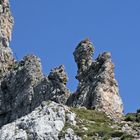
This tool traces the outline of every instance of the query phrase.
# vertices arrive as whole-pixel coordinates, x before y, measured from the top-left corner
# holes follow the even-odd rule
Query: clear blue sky
[[[116,66],[115,71],[117,81],[118,80],[120,89],[120,93],[123,99],[124,104],[125,108],[125,112],[134,112],[138,108],[140,108],[140,39],[140,0],[116,0],[118,1],[110,0],[42,0],[37,1],[35,0],[11,0],[11,7],[13,15],[15,19],[15,23],[12,42],[11,41],[11,46],[16,56],[19,60],[23,58],[26,54],[35,54],[41,58],[43,67],[44,74],[49,74],[50,69],[60,65],[60,64],[64,64],[69,77],[68,87],[69,87],[71,91],[75,90],[77,85],[77,81],[75,78],[77,68],[73,58],[73,52],[78,42],[87,37],[91,39],[95,46],[95,53],[94,58],[96,58],[100,52],[109,51],[112,53],[112,59]]]

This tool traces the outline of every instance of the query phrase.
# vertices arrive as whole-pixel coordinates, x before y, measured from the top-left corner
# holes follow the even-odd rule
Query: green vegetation
[[[140,113],[140,109],[139,110],[138,108],[137,113]]]
[[[133,140],[135,138],[133,136],[126,134],[124,134],[121,138],[121,140]]]
[[[128,113],[125,117],[125,121],[139,122],[140,122],[140,112],[139,114],[140,111],[138,109],[137,113]]]
[[[139,113],[137,114],[136,115],[136,122],[140,122],[140,113]]]
[[[134,121],[132,122],[136,121],[136,113],[128,113],[125,117],[125,121]]]
[[[90,110],[79,108],[81,109],[75,108],[71,108],[71,111],[77,114],[77,119],[76,117],[77,125],[75,126],[70,126],[70,124],[65,124],[65,128],[64,126],[62,133],[60,134],[62,137],[66,129],[71,128],[74,130],[75,134],[79,136],[84,140],[92,140],[96,137],[100,137],[104,140],[108,140],[109,138],[116,137],[122,137],[123,139],[121,140],[126,140],[123,137],[125,137],[125,134],[116,130],[110,127],[114,124],[113,123],[109,118],[107,118],[105,114],[98,112],[94,110]]]
[[[66,122],[65,126],[60,134],[59,133],[60,138],[64,137],[65,132],[68,128],[72,128],[74,130],[75,134],[76,135],[81,137],[82,139],[83,140],[92,140],[100,138],[103,140],[108,140],[112,138],[116,138],[117,137],[121,139],[119,140],[133,140],[134,138],[134,137],[130,135],[123,132],[119,131],[122,126],[120,126],[125,124],[123,124],[115,123],[107,117],[104,113],[98,112],[94,110],[90,110],[82,108],[78,109],[79,108],[71,108],[71,111],[75,113],[77,115],[76,120],[77,123],[76,126],[73,126],[67,123]],[[125,119],[129,121],[135,121],[137,117],[136,113],[126,115]],[[113,124],[115,126],[121,127],[120,128],[114,127],[112,129]]]

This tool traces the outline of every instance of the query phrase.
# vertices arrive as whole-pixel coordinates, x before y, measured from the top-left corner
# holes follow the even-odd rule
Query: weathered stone
[[[101,53],[95,61],[92,60],[92,51],[90,53],[88,47],[90,46],[87,44],[93,44],[89,41],[85,42],[84,45],[81,45],[83,42],[78,45],[78,50],[81,50],[77,52],[77,47],[74,53],[75,60],[78,66],[77,80],[78,79],[79,80],[79,84],[76,93],[72,95],[71,96],[66,104],[78,107],[84,106],[91,109],[95,109],[99,111],[105,112],[110,118],[115,119],[121,118],[123,114],[123,106],[121,98],[119,94],[118,85],[114,75],[114,65],[111,59],[111,55],[108,51],[102,54]],[[81,64],[81,59],[83,59],[88,63]],[[87,68],[81,71],[81,66]],[[89,49],[92,50],[93,50],[94,49]]]
[[[65,138],[61,140],[82,140],[82,139],[74,134],[74,130],[70,128],[69,127],[66,131]]]
[[[40,106],[34,110],[34,111],[27,115],[19,119],[18,119],[12,123],[8,124],[4,126],[0,129],[0,139],[3,140],[10,140],[21,139],[25,140],[29,139],[34,140],[45,140],[43,139],[50,140],[58,140],[58,135],[64,126],[65,122],[65,108],[62,106],[56,103],[52,102],[45,102],[43,107],[41,106]]]
[[[55,69],[54,76],[53,74],[53,70],[51,73],[52,79],[43,76],[42,71],[40,60],[40,59],[33,55],[29,55],[29,56],[24,57],[24,59],[17,63],[15,65],[13,69],[10,73],[5,76],[1,83],[0,94],[0,113],[1,117],[0,122],[0,126],[12,121],[29,113],[41,104],[41,102],[51,100],[61,104],[61,103],[64,104],[68,101],[67,100],[70,95],[70,91],[66,88],[66,85],[62,82],[58,81],[59,77],[61,80],[64,74],[65,79],[66,73],[64,72],[64,68],[65,67],[61,66],[60,67]]]
[[[65,73],[64,65],[63,67],[62,65],[57,68],[53,69],[50,73],[48,77],[46,77],[42,78],[42,79],[38,85],[34,88],[34,92],[35,92],[33,99],[32,104],[33,107],[38,105],[39,105],[41,101],[51,100],[61,104],[66,104],[67,101],[70,95],[70,91],[67,89],[66,84],[67,80],[65,79],[69,79],[67,77],[66,71]]]
[[[10,48],[9,47],[9,43],[11,39],[11,34],[13,26],[13,19],[11,15],[9,5],[9,1],[7,0],[0,0],[0,78],[7,72],[11,69],[11,67],[14,62],[14,60],[12,52]]]
[[[71,94],[66,85],[68,80],[68,78],[63,65],[60,66],[51,70],[49,76],[43,76],[41,65],[39,58],[33,55],[26,56],[19,62],[14,60],[11,49],[9,47],[9,43],[11,39],[11,34],[13,23],[13,19],[10,12],[8,0],[0,0],[0,140],[14,140],[16,139],[29,140],[82,140],[82,138],[102,140],[107,136],[110,137],[105,139],[116,140],[133,138],[135,140],[140,138],[140,112],[139,110],[135,113],[128,114],[123,121],[117,123],[113,122],[102,113],[101,118],[98,111],[104,112],[112,119],[119,120],[123,115],[123,106],[121,98],[119,94],[118,85],[114,73],[114,65],[111,59],[111,54],[107,52],[100,54],[96,60],[93,60],[92,57],[94,50],[92,43],[87,38],[79,43],[74,53],[74,57],[78,67],[77,76],[75,77],[79,80],[79,84],[75,93]],[[65,106],[65,104],[75,107],[79,107],[79,110]],[[97,111],[93,111],[92,109],[96,109]],[[87,114],[83,114],[84,112],[88,112]]]
[[[63,65],[62,65],[57,68],[52,69],[48,77],[49,79],[53,81],[54,79],[55,82],[62,83],[66,85],[66,84],[68,80],[67,73],[66,75],[65,69]]]
[[[1,116],[0,125],[4,124],[7,122],[9,122],[30,112],[31,112],[31,105],[32,99],[34,95],[34,88],[42,78],[43,76],[42,74],[40,60],[35,56],[26,56],[24,59],[17,64],[18,65],[16,70],[11,71],[10,73],[5,76],[1,83],[0,98],[1,103],[0,106],[0,112]]]
[[[89,39],[84,39],[86,40],[81,41],[76,48],[74,53],[73,54],[78,67],[78,75],[82,72],[86,70],[92,63],[92,57],[94,49],[92,45],[92,44]]]
[[[68,112],[70,113],[67,113],[66,117],[67,123],[68,123],[75,126],[76,124],[76,119],[75,121],[76,117],[76,114],[74,113]]]

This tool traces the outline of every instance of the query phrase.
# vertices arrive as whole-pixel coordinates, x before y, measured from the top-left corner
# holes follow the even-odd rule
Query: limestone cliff
[[[139,111],[135,114],[129,115],[124,118],[123,113],[123,106],[121,98],[119,94],[118,85],[114,75],[114,65],[111,59],[111,54],[107,52],[100,54],[95,61],[92,57],[94,50],[92,43],[87,39],[80,42],[74,52],[74,56],[78,69],[76,78],[80,81],[79,82],[76,92],[72,94],[66,86],[68,79],[68,77],[65,71],[65,67],[62,65],[51,70],[50,74],[46,77],[42,72],[42,68],[39,57],[32,55],[25,56],[22,60],[18,61],[14,59],[12,52],[9,46],[13,24],[13,19],[11,15],[8,0],[0,0],[0,140],[14,140],[18,139],[23,140],[87,140],[101,140],[105,139],[110,140],[119,140],[127,138],[131,139],[140,138]]]

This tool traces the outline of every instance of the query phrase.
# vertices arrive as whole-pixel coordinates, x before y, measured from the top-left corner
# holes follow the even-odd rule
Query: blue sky
[[[78,42],[87,37],[89,37],[94,44],[95,48],[95,52],[94,59],[101,53],[105,51],[110,51],[112,54],[112,59],[116,66],[115,71],[117,81],[118,80],[120,89],[120,93],[124,102],[125,112],[133,112],[140,107],[140,55],[139,57],[140,49],[140,0],[116,0],[118,1],[108,0],[105,1],[101,0],[43,0],[38,1],[32,0],[11,0],[11,7],[15,22],[13,35],[11,45],[15,55],[18,60],[22,59],[26,54],[35,54],[41,58],[43,69],[44,74],[48,74],[51,68],[64,64],[69,77],[68,87],[69,87],[71,91],[75,90],[77,85],[77,81],[75,77],[77,71],[77,67],[74,61],[73,56],[73,52]]]

